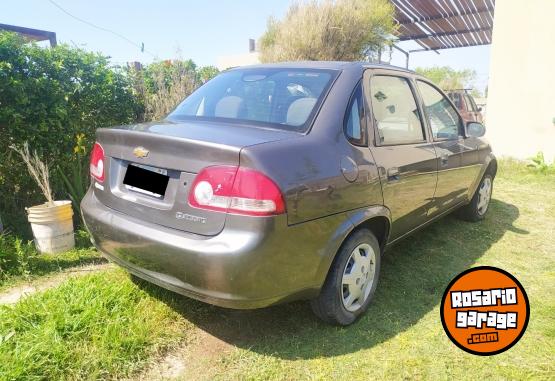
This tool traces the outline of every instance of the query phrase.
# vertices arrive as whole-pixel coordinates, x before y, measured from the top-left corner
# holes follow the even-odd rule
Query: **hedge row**
[[[44,48],[28,43],[16,34],[3,32],[0,36],[0,213],[5,226],[17,234],[27,237],[31,236],[23,208],[44,202],[43,197],[29,176],[19,157],[8,147],[12,145],[21,146],[25,141],[46,160],[50,168],[52,185],[56,198],[68,199],[72,185],[85,185],[88,180],[87,157],[97,128],[139,122],[144,118],[146,98],[159,90],[155,85],[155,79],[170,72],[175,65],[170,62],[165,62],[149,65],[137,75],[136,69],[125,67],[113,67],[105,56],[64,45],[51,48]],[[197,69],[192,61],[185,61],[192,72],[196,86],[216,72],[210,68]]]

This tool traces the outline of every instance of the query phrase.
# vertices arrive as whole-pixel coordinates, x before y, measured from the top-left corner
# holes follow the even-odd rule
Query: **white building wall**
[[[555,157],[555,21],[555,0],[497,0],[495,6],[494,25],[491,52],[486,121],[487,134],[497,155],[505,155],[525,159],[542,150],[548,161],[553,161]]]
[[[259,52],[253,52],[249,53],[224,56],[217,57],[217,67],[220,71],[228,69],[228,68],[241,66],[252,65],[260,63],[259,56]]]

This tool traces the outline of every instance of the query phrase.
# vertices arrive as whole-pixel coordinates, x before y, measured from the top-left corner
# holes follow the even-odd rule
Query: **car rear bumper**
[[[185,232],[142,221],[109,208],[98,201],[93,192],[89,191],[81,204],[82,216],[97,248],[110,259],[139,277],[175,292],[219,306],[242,309],[258,308],[284,301],[314,297],[323,283],[330,260],[326,245],[333,234],[333,225],[327,217],[319,221],[288,227],[286,215],[270,217],[249,217],[229,215],[224,229],[219,235],[207,237]],[[340,221],[335,215],[331,220]]]

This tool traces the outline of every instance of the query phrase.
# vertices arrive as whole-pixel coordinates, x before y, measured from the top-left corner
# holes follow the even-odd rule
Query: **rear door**
[[[383,192],[384,204],[390,209],[392,217],[391,240],[396,239],[427,221],[428,210],[432,204],[437,178],[437,165],[434,147],[428,139],[419,107],[415,99],[415,91],[412,81],[399,72],[383,70],[367,70],[364,77],[365,92],[371,112],[369,113],[374,129],[374,142],[370,146],[378,167]]]

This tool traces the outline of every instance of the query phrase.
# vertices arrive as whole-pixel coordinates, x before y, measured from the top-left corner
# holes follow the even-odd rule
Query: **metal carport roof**
[[[398,34],[398,41],[413,40],[423,48],[411,51],[435,50],[470,46],[491,44],[495,0],[391,0],[397,10],[395,17],[399,25]]]

